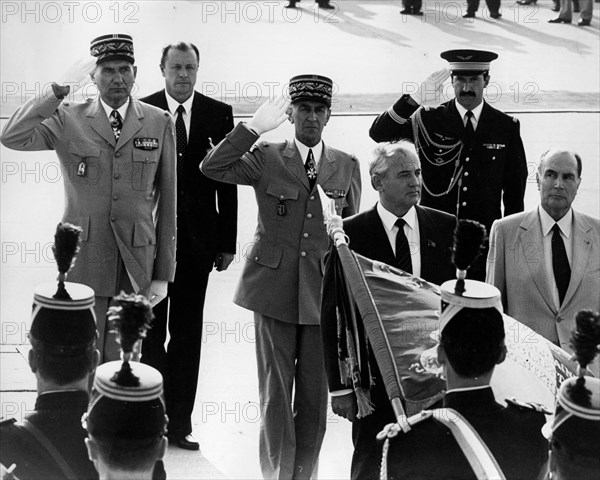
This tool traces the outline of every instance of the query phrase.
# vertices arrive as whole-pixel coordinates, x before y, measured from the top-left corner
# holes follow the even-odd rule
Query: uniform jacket
[[[202,267],[211,267],[217,252],[236,253],[237,215],[237,186],[215,181],[210,179],[200,172],[199,165],[204,156],[233,129],[233,116],[231,106],[195,92],[192,107],[192,114],[188,145],[184,155],[183,178],[179,178],[177,188],[178,222],[184,222],[188,240],[195,262]],[[165,89],[139,100],[168,111]]]
[[[422,111],[422,122],[431,141],[423,141],[425,132],[417,131],[422,148],[419,152],[424,183],[421,204],[456,215],[458,205],[458,217],[472,219],[480,222],[489,230],[494,220],[502,217],[501,199],[504,203],[504,216],[522,211],[524,207],[523,200],[527,176],[526,158],[520,134],[520,126],[517,120],[492,107],[485,101],[471,146],[464,146],[460,152],[460,166],[464,167],[461,186],[457,185],[447,194],[442,195],[448,188],[455,171],[455,156],[443,153],[448,145],[459,144],[452,152],[458,154],[465,130],[462,119],[455,106],[455,99],[434,108],[424,107]],[[414,119],[411,115],[419,108],[410,105],[404,96],[392,107],[397,117],[407,120],[398,124],[386,110],[375,120],[370,130],[370,137],[377,142],[406,139],[416,143]]]
[[[147,288],[152,280],[173,281],[175,266],[176,206],[175,189],[175,147],[172,123],[168,113],[134,100],[130,101],[118,145],[99,100],[80,103],[67,103],[52,96],[46,99],[34,98],[18,109],[3,129],[2,143],[8,148],[28,151],[55,150],[59,159],[65,188],[65,209],[61,220],[83,227],[81,251],[69,275],[69,280],[89,285],[100,296],[111,296],[115,294],[119,253],[130,276],[140,289]],[[83,161],[87,165],[85,176],[78,176],[78,168]]]
[[[491,232],[486,281],[495,285],[501,292],[505,312],[567,351],[572,351],[569,342],[572,330],[575,329],[575,315],[581,309],[590,309],[600,312],[600,220],[573,210],[573,226],[571,274],[570,282],[562,306],[557,310],[552,299],[551,286],[554,279],[552,272],[547,272],[545,268],[541,225],[537,209],[510,216],[495,222]]]
[[[40,395],[36,402],[35,411],[26,417],[52,444],[60,453],[78,479],[85,480],[97,480],[98,476],[93,463],[89,460],[84,440],[88,436],[81,423],[81,419],[88,406],[88,394],[84,391],[72,391],[51,392]],[[0,460],[6,467],[16,463],[15,475],[22,480],[57,480],[66,478],[57,464],[47,451],[25,428],[21,423],[10,420],[0,424]]]
[[[249,151],[257,136],[240,123],[203,161],[200,168],[210,178],[230,183],[250,185],[254,188],[258,206],[258,222],[253,242],[245,254],[247,259],[234,299],[235,303],[245,308],[288,323],[319,324],[319,300],[323,269],[323,258],[328,242],[323,219],[321,202],[316,187],[311,192],[302,160],[294,142],[271,143],[261,142]],[[356,158],[325,145],[320,161],[317,182],[325,190],[334,190],[343,197],[337,200],[343,217],[358,212],[361,189],[359,164]],[[279,216],[280,204],[284,205],[285,213]]]
[[[545,423],[545,415],[527,407],[519,407],[511,405],[505,407],[495,402],[493,390],[489,387],[484,389],[449,393],[444,400],[444,407],[456,410],[472,425],[496,459],[507,480],[524,480],[538,478],[538,474],[547,457],[548,445],[540,430]],[[477,478],[448,428],[430,419],[417,424],[407,433],[401,433],[390,441],[390,448],[388,454],[388,479],[435,480],[473,480]]]

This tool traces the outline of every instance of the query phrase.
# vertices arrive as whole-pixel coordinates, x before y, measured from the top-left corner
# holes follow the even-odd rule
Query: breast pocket
[[[266,193],[271,199],[272,207],[277,217],[281,219],[288,218],[294,218],[297,200],[299,195],[299,189],[293,186],[284,184],[270,183],[267,187]]]
[[[128,176],[134,190],[145,191],[152,190],[158,166],[159,158],[158,150],[138,150],[134,149],[132,158],[131,169]]]
[[[94,185],[98,183],[102,175],[102,166],[100,161],[101,153],[101,149],[95,145],[78,142],[70,142],[68,147],[69,161],[65,166],[67,169],[67,177],[74,183],[90,185]]]

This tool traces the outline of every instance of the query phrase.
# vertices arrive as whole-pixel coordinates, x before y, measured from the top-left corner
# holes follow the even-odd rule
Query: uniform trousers
[[[127,273],[121,256],[119,255],[117,271],[116,287],[113,295],[108,297],[104,296],[95,296],[95,304],[94,309],[96,317],[96,323],[98,334],[97,348],[100,353],[100,364],[120,359],[120,346],[117,342],[117,337],[115,333],[109,331],[110,327],[108,324],[107,313],[108,308],[112,305],[112,300],[114,295],[118,295],[122,291],[128,294],[133,292],[132,284]]]
[[[261,408],[262,412],[260,429],[259,448],[261,469],[265,479],[294,480],[315,478],[318,458],[326,427],[327,403],[327,386],[323,358],[319,325],[302,325],[286,323],[255,312],[256,350]]]

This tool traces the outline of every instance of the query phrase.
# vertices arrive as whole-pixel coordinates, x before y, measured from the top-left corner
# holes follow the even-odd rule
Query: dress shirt
[[[318,173],[319,169],[319,165],[323,150],[323,140],[313,147],[309,147],[305,145],[296,138],[294,138],[295,145],[298,149],[302,159],[302,163],[305,165],[308,154],[309,149],[312,149],[315,163]]]
[[[421,273],[420,244],[420,237],[418,221],[416,210],[413,205],[402,218],[405,222],[403,229],[408,241],[410,248],[412,268],[414,276],[420,277]],[[398,228],[395,224],[398,217],[387,210],[378,201],[377,206],[377,211],[383,224],[385,230],[395,255],[396,239]]]
[[[112,108],[108,105],[100,98],[100,102],[110,122],[110,114],[111,116],[113,110],[117,110],[121,117],[124,125],[125,121],[126,114],[129,104],[129,97],[126,101],[122,106],[117,109]]]
[[[540,206],[539,205],[538,209],[543,239],[543,257],[545,269],[547,273],[548,282],[552,293],[552,299],[557,310],[560,310],[560,303],[558,289],[554,280],[554,273],[552,259],[552,228],[556,222],[561,230],[561,236],[563,240],[569,263],[572,267],[572,230],[573,216],[572,209],[557,222]]]
[[[192,110],[192,106],[194,97],[193,93],[184,103],[180,103],[172,97],[165,91],[168,107],[172,117],[174,123],[178,117],[177,108],[181,105],[184,107],[185,111],[182,115],[186,131],[187,139],[189,144],[190,129]]]
[[[473,129],[476,130],[481,113],[483,108],[484,102],[482,101],[478,106],[471,110],[473,114],[471,121],[473,125]],[[455,103],[457,110],[461,116],[462,122],[466,127],[466,113],[469,111],[463,107],[459,102],[455,100]]]

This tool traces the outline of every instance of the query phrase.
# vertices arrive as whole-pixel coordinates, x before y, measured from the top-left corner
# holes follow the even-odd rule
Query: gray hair
[[[414,144],[408,141],[402,140],[403,141],[381,143],[377,145],[373,152],[373,159],[369,164],[369,172],[371,179],[371,183],[374,189],[373,178],[376,174],[381,177],[385,175],[389,167],[390,159],[397,157],[407,158],[410,153],[418,157]]]

